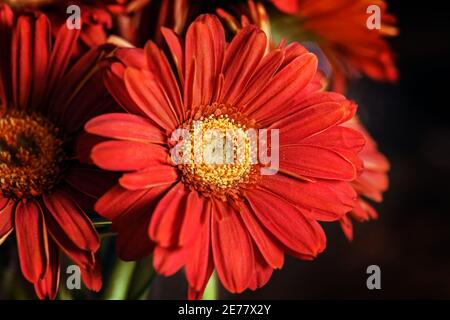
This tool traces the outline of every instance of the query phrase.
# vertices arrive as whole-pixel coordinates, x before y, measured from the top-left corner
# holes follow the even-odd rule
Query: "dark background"
[[[449,124],[450,62],[450,12],[435,3],[419,5],[413,2],[390,1],[390,11],[398,16],[400,35],[391,42],[397,55],[401,82],[394,86],[375,83],[366,79],[351,83],[349,96],[359,103],[362,120],[379,143],[380,150],[386,154],[391,162],[390,187],[382,204],[376,206],[380,215],[379,220],[355,225],[354,241],[350,243],[346,240],[337,224],[325,225],[328,238],[327,250],[314,261],[308,262],[287,258],[284,269],[275,272],[268,284],[255,292],[248,292],[237,296],[222,291],[221,298],[266,299],[338,299],[342,298],[365,299],[383,299],[450,298],[450,128]],[[152,297],[184,298],[184,292],[180,292],[178,285],[184,281],[181,275],[168,279],[157,278],[152,287]],[[366,286],[366,267],[372,264],[380,265],[381,271],[381,290],[368,290]]]

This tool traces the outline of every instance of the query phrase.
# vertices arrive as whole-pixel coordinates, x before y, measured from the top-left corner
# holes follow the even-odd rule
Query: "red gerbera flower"
[[[392,15],[387,13],[387,3],[383,0],[346,0],[342,1],[328,0],[272,0],[275,6],[282,11],[298,18],[298,30],[302,30],[302,36],[309,36],[307,40],[317,41],[327,57],[332,66],[333,78],[333,87],[335,91],[344,92],[347,78],[353,78],[361,73],[375,80],[395,82],[398,76],[392,52],[384,37],[397,35],[398,31],[395,26],[396,18]],[[372,5],[377,5],[381,11],[381,29],[370,30],[367,26],[368,15],[367,8]]]
[[[366,140],[366,144],[359,155],[364,163],[364,171],[352,184],[358,194],[357,204],[353,210],[341,219],[341,225],[345,235],[351,241],[353,237],[353,229],[350,217],[359,222],[366,221],[370,219],[376,219],[378,216],[376,210],[365,200],[368,199],[380,203],[383,199],[383,193],[387,190],[389,185],[388,172],[390,168],[389,162],[383,154],[378,149],[376,143],[367,131],[362,125],[356,117],[344,125],[355,130],[357,130],[363,134]]]
[[[96,145],[91,154],[93,160],[100,168],[124,172],[118,183],[96,203],[96,211],[113,222],[113,229],[118,232],[117,251],[124,260],[137,259],[150,253],[154,246],[154,266],[159,273],[169,276],[184,266],[191,298],[200,297],[214,268],[225,288],[232,292],[240,292],[247,288],[255,289],[265,284],[274,270],[283,266],[284,252],[305,260],[314,258],[325,249],[325,235],[318,221],[337,221],[354,207],[356,194],[348,182],[354,180],[363,168],[357,154],[364,144],[363,136],[355,130],[339,126],[354,116],[356,106],[339,94],[320,92],[321,85],[313,80],[317,70],[316,57],[296,43],[266,52],[267,38],[263,31],[251,24],[240,30],[228,45],[225,40],[223,27],[214,15],[202,15],[188,29],[184,46],[172,31],[163,28],[163,34],[170,49],[172,62],[153,42],[148,42],[145,49],[122,49],[117,52],[117,62],[111,64],[105,82],[112,94],[128,113],[107,114],[90,120],[85,127],[89,133],[113,139]],[[197,162],[195,152],[188,148],[181,152],[188,162],[177,165],[173,164],[173,155],[179,150],[179,142],[171,135],[181,129],[191,133],[200,127],[222,131],[229,130],[244,138],[240,151],[248,155],[248,129],[279,129],[279,173],[274,175],[261,175],[262,164],[254,164],[245,157],[241,161],[224,164]],[[206,157],[213,157],[224,141],[201,130],[200,148]],[[278,152],[271,137],[272,154]],[[191,146],[186,138],[180,145]]]
[[[74,152],[74,143],[86,120],[109,107],[106,90],[101,90],[100,72],[95,72],[95,64],[105,53],[100,49],[92,51],[83,57],[72,68],[68,67],[70,57],[79,33],[62,27],[58,32],[55,41],[51,41],[51,27],[47,17],[38,13],[23,14],[16,19],[10,8],[2,4],[0,10],[0,129],[0,244],[15,230],[22,273],[27,280],[34,284],[37,295],[41,298],[54,298],[57,292],[59,279],[59,255],[61,250],[81,268],[85,285],[93,290],[100,290],[101,284],[99,265],[95,255],[99,247],[99,239],[96,230],[81,207],[86,203],[95,201],[94,196],[100,192],[103,179],[99,179],[100,170],[78,164]]]

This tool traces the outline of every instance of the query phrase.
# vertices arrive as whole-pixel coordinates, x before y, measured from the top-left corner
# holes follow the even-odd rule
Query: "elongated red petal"
[[[179,121],[183,118],[184,114],[181,93],[177,81],[167,58],[163,52],[153,42],[149,41],[145,47],[148,68],[157,81],[161,86],[166,95],[167,102],[170,109],[174,114],[175,118]]]
[[[56,84],[60,82],[62,78],[65,74],[66,69],[68,65],[80,33],[80,30],[76,29],[69,30],[65,24],[63,24],[57,33],[52,52],[50,59],[47,83],[47,88],[54,88]],[[47,94],[51,94],[48,91]]]
[[[211,227],[212,211],[211,202],[208,202],[204,209],[205,220],[201,227],[195,242],[188,250],[188,256],[189,258],[186,263],[186,276],[190,287],[195,291],[203,291],[213,271],[214,266],[211,245]]]
[[[338,152],[334,150],[318,146],[306,145],[288,145],[280,147],[280,169],[285,172],[290,172],[296,175],[314,178],[328,179],[350,181],[355,180],[358,174],[358,169],[354,164],[354,163]]]
[[[265,230],[263,228],[258,220],[254,217],[254,213],[248,208],[246,204],[241,204],[239,212],[246,226],[262,256],[272,268],[281,268],[284,262],[284,254],[281,247],[276,244],[271,237],[271,235]]]
[[[323,241],[324,234],[322,229],[316,221],[308,219],[296,208],[281,198],[270,193],[255,189],[247,193],[246,196],[258,220],[282,243],[293,251],[300,254],[314,257],[324,250],[325,247]]]
[[[133,191],[128,190],[118,185],[116,185],[110,189],[107,193],[100,198],[95,205],[95,211],[108,220],[114,220],[127,213],[136,210],[136,206],[141,207],[152,207],[152,203],[158,201],[160,196],[164,193],[167,188],[163,187],[159,187],[148,189]]]
[[[43,278],[38,280],[34,285],[36,293],[40,299],[47,299],[54,300],[57,294],[59,286],[60,274],[60,265],[59,250],[57,246],[51,238],[48,239],[49,249],[49,264],[46,272]]]
[[[28,106],[28,105],[32,82],[32,64],[33,36],[34,36],[32,23],[34,24],[34,18],[27,15],[18,17],[16,33],[14,34],[15,38],[13,42],[12,51],[13,49],[12,60],[13,72],[12,76],[13,84],[15,106],[19,109],[25,110]]]
[[[148,232],[151,217],[157,203],[161,196],[166,193],[167,187],[156,187],[139,194],[139,197],[135,197],[135,194],[129,191],[122,196],[120,201],[126,202],[126,206],[120,205],[123,211],[118,211],[118,214],[113,221],[112,230],[118,233],[116,244],[116,249],[120,258],[126,261],[138,260],[148,255],[154,247],[154,244],[149,237]],[[128,194],[133,197],[127,198],[126,195]],[[112,210],[118,210],[116,207]]]
[[[233,210],[225,204],[217,200],[214,205],[214,211],[219,210],[230,210],[234,211],[227,214],[222,220],[218,220],[216,214],[213,215],[212,224],[212,246],[214,262],[219,278],[226,289],[233,293],[239,293],[247,288],[252,275],[254,271],[254,257],[253,248],[249,234],[240,218],[238,213]]]
[[[260,186],[265,189],[270,191],[280,196],[287,201],[301,209],[305,214],[317,220],[328,221],[335,221],[341,218],[355,206],[356,194],[349,184],[344,182],[327,181],[307,182],[280,174],[271,176],[264,176]]]
[[[220,22],[216,16],[212,15],[202,15],[195,20],[190,26],[186,34],[185,57],[186,68],[185,73],[186,77],[185,82],[186,83],[184,95],[185,106],[188,108],[201,105],[209,105],[217,90],[218,78],[222,67],[226,43],[225,38],[224,30]]]
[[[186,208],[186,204],[189,193],[182,182],[179,182],[167,192],[167,193],[159,202],[153,214],[149,229],[149,235],[152,240],[156,242],[159,246],[166,247],[174,246],[178,244],[179,234],[181,229]],[[202,212],[199,210],[198,215]]]
[[[262,121],[283,109],[294,97],[296,97],[307,84],[311,82],[317,69],[317,58],[311,53],[304,53],[304,54],[296,58],[277,73],[270,82],[262,94],[258,96],[248,104],[247,112],[259,121]]]
[[[249,283],[249,289],[254,290],[255,290],[264,286],[269,280],[273,273],[273,269],[266,261],[258,250],[255,250],[255,269],[252,277]]]
[[[186,261],[186,248],[170,248],[170,249],[157,246],[154,251],[153,256],[153,264],[156,271],[161,274],[165,276],[170,276],[174,274],[181,269]]]
[[[284,59],[285,51],[280,49],[278,49],[271,52],[264,57],[258,66],[255,70],[246,87],[237,98],[233,100],[231,99],[230,103],[234,104],[237,102],[243,106],[251,107],[247,103],[252,100],[262,92],[270,82],[270,81],[280,67]]]
[[[119,181],[121,186],[127,189],[132,190],[136,190],[154,187],[158,186],[171,184],[175,182],[179,179],[179,174],[177,168],[170,165],[156,165],[141,171],[130,173],[124,174]]]
[[[352,104],[331,102],[325,102],[307,108],[295,113],[291,116],[284,119],[273,125],[273,127],[281,128],[280,137],[280,145],[285,145],[298,143],[304,139],[313,135],[340,124],[347,120],[349,116],[354,114],[355,110]]]
[[[162,146],[134,141],[107,141],[99,144],[94,147],[91,154],[91,157],[95,164],[103,169],[117,171],[121,171],[142,170],[157,164],[166,163],[169,156],[167,149]]]
[[[148,72],[129,67],[125,71],[124,78],[126,87],[130,96],[134,102],[140,109],[143,113],[168,132],[170,132],[176,128],[178,124],[177,118],[175,116],[171,111],[170,101],[167,100],[167,94],[154,77]]]
[[[49,251],[48,247],[46,226],[42,212],[38,203],[32,200],[28,201],[22,200],[17,205],[15,212],[15,225],[18,249],[21,269],[24,276],[30,282],[34,283],[43,277],[47,270],[48,253]]]
[[[61,191],[55,191],[48,195],[44,195],[43,199],[46,207],[52,215],[56,223],[60,225],[68,237],[76,246],[82,250],[90,251],[94,252],[98,250],[100,245],[98,235],[93,225],[87,216],[72,199],[68,193]]]
[[[225,59],[223,67],[224,79],[221,101],[233,101],[245,88],[250,78],[253,74],[255,69],[260,62],[265,52],[267,39],[265,33],[255,26],[251,25],[239,31],[227,48],[225,55]]]
[[[207,204],[206,200],[198,193],[195,191],[191,191],[188,196],[186,200],[186,209],[183,221],[180,232],[179,239],[179,245],[182,246],[187,245],[190,240],[197,235],[202,226],[205,222],[205,212]]]
[[[89,121],[85,126],[85,130],[90,133],[109,138],[124,140],[157,143],[164,143],[166,140],[161,130],[154,126],[154,124],[142,117],[130,114],[120,113],[112,113],[99,116]]]
[[[92,267],[82,268],[81,271],[82,280],[88,289],[95,292],[99,292],[101,290],[103,282],[102,281],[102,277],[100,260],[99,259],[95,259],[95,265]]]

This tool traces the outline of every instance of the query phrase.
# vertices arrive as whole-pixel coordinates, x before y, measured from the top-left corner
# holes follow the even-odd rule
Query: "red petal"
[[[12,100],[11,89],[11,76],[12,72],[11,67],[11,50],[0,50],[0,99],[3,103],[5,108]],[[10,44],[12,40],[13,27],[14,23],[14,13],[8,5],[4,4],[0,4],[0,43],[5,44]]]
[[[162,194],[166,192],[166,188],[157,187],[146,191],[138,198],[122,200],[128,203],[126,207],[121,205],[124,209],[117,218],[113,220],[113,224],[112,229],[118,233],[116,247],[119,257],[126,261],[137,260],[146,256],[150,253],[154,246],[150,239],[148,232],[151,217],[157,202],[160,198]]]
[[[323,230],[317,222],[307,218],[296,208],[283,199],[271,193],[255,189],[245,194],[256,216],[263,225],[282,243],[296,253],[314,257],[324,250],[325,247]]]
[[[201,291],[202,294],[213,271],[214,266],[211,248],[211,201],[204,205],[204,221],[197,233],[196,241],[193,244],[189,249],[187,255],[191,258],[186,261],[186,276],[190,287],[195,291]]]
[[[162,27],[161,32],[169,48],[172,55],[172,58],[175,64],[178,71],[178,75],[183,83],[184,58],[183,49],[179,37],[170,29]]]
[[[329,182],[325,181],[309,182],[302,181],[280,174],[272,176],[264,176],[261,182],[261,187],[274,193],[285,199],[295,206],[299,207],[305,214],[314,219],[324,221],[334,221],[338,220],[348,212],[355,206],[356,194],[349,184],[344,182]]]
[[[277,49],[272,51],[263,58],[259,65],[255,70],[245,89],[241,93],[239,97],[233,101],[229,101],[232,105],[238,102],[244,106],[250,101],[260,94],[266,87],[274,75],[281,65],[284,59],[284,50]]]
[[[264,286],[269,280],[273,273],[273,269],[270,265],[269,266],[261,255],[261,253],[256,250],[255,251],[255,270],[249,284],[249,289],[254,290],[255,290]]]
[[[218,89],[217,84],[223,62],[226,43],[225,38],[224,30],[220,22],[216,16],[212,15],[201,15],[190,26],[186,35],[185,54],[185,75],[186,73],[184,99],[186,108],[202,105],[209,105]]]
[[[102,280],[101,265],[99,259],[96,259],[96,263],[93,267],[85,268],[82,269],[81,272],[82,279],[84,283],[88,289],[95,292],[99,292],[101,290],[102,286]]]
[[[212,223],[212,246],[214,262],[218,275],[225,288],[233,293],[239,293],[247,288],[252,275],[254,271],[254,255],[251,240],[249,234],[246,229],[237,212],[233,212],[219,221],[214,213]],[[229,210],[225,208],[227,204],[217,201],[214,206],[214,211]]]
[[[348,159],[340,153],[334,150],[318,146],[308,145],[289,145],[285,146],[280,146],[280,171],[292,173],[295,175],[315,178],[351,181],[357,178],[358,173],[358,169],[353,162]]]
[[[120,63],[116,62],[111,64],[109,69],[105,71],[104,78],[104,82],[105,86],[109,92],[120,105],[123,109],[130,113],[146,117],[146,115],[136,104],[131,97],[126,88],[124,78],[125,66]]]
[[[344,234],[349,241],[352,241],[353,237],[353,225],[351,219],[347,216],[343,216],[340,221],[340,225],[342,229]]]
[[[120,113],[112,113],[99,116],[91,120],[85,125],[85,129],[87,132],[109,138],[134,141],[158,143],[164,143],[166,139],[160,129],[154,126],[154,124],[142,117],[130,114]]]
[[[178,244],[180,232],[186,210],[186,204],[189,193],[182,182],[179,182],[167,192],[167,194],[159,201],[153,214],[152,220],[150,224],[149,231],[150,238],[160,246],[165,247],[170,247]],[[199,215],[202,211],[197,211]]]
[[[55,191],[48,195],[44,195],[43,198],[46,208],[48,209],[56,223],[62,228],[68,237],[79,249],[94,252],[98,250],[100,246],[98,234],[90,220],[84,212],[78,206],[66,192],[60,191]]]
[[[123,214],[136,210],[136,206],[144,206],[151,207],[153,202],[157,201],[161,195],[168,188],[164,187],[160,187],[135,191],[128,190],[118,185],[117,185],[112,188],[103,196],[98,200],[95,206],[95,210],[102,216],[109,220],[115,220]]]
[[[129,67],[125,71],[124,78],[126,87],[131,98],[142,111],[146,115],[156,123],[168,132],[170,132],[178,126],[178,121],[175,115],[171,110],[173,110],[167,98],[167,94],[154,77],[147,71],[147,72]]]
[[[56,84],[60,83],[61,79],[65,74],[66,69],[71,57],[80,33],[80,30],[75,29],[73,30],[68,29],[64,23],[57,33],[53,48],[52,53],[50,60],[47,83],[47,90],[52,90]],[[47,92],[48,95],[52,92]]]
[[[15,225],[20,264],[24,277],[29,281],[34,283],[44,276],[47,269],[48,254],[49,250],[48,247],[46,226],[41,209],[38,204],[34,200],[28,201],[22,200],[17,205],[15,213]]]
[[[271,236],[268,232],[263,229],[259,221],[257,221],[254,215],[245,204],[241,204],[239,212],[245,224],[245,225],[257,246],[262,255],[269,265],[273,268],[281,268],[284,262],[284,253],[278,245],[272,240]]]
[[[154,187],[164,185],[171,184],[175,182],[179,179],[178,169],[170,165],[156,165],[145,170],[132,173],[125,174],[119,179],[120,185],[127,189],[132,190],[136,190]]]
[[[167,149],[158,145],[132,141],[108,141],[96,145],[92,150],[91,157],[96,165],[103,169],[117,171],[123,171],[142,170],[157,164],[166,163],[169,156]]]
[[[225,59],[223,67],[224,81],[221,97],[221,101],[227,102],[232,101],[244,90],[250,78],[261,61],[266,49],[267,38],[264,32],[255,26],[251,25],[238,32],[228,47],[225,54]]]
[[[282,120],[272,125],[273,128],[280,128],[280,145],[296,144],[306,138],[342,123],[351,115],[353,115],[355,111],[354,105],[346,103],[326,102],[312,106],[295,113],[291,117],[286,117]],[[364,138],[360,135],[356,135],[359,137]]]
[[[186,202],[186,210],[184,216],[183,223],[180,231],[179,240],[179,245],[182,246],[187,245],[191,239],[197,235],[200,230],[201,226],[205,223],[205,210],[210,210],[208,206],[208,209],[206,199],[199,194],[195,191],[191,191],[188,196]]]
[[[186,261],[186,252],[185,248],[165,248],[157,246],[154,251],[153,256],[153,264],[156,271],[160,274],[166,276],[170,276],[174,274],[179,270],[180,270]]]
[[[50,22],[45,15],[39,15],[37,19],[35,27],[34,44],[32,59],[33,59],[33,84],[31,101],[33,109],[37,107],[42,103],[42,99],[45,92],[47,72],[51,51],[51,27]]]
[[[287,104],[293,99],[300,94],[302,89],[312,80],[317,69],[317,58],[311,53],[305,53],[298,57],[278,72],[267,85],[266,89],[262,93],[249,103],[248,111],[253,117],[259,121],[263,121],[266,119],[270,119],[273,114],[279,112],[284,109]]]
[[[12,48],[13,52],[12,57],[13,72],[12,75],[15,107],[23,110],[27,108],[31,89],[32,77],[32,60],[33,40],[34,34],[31,24],[33,19],[31,16],[23,15],[18,18]]]
[[[46,272],[43,278],[37,281],[34,285],[37,296],[41,299],[47,299],[54,300],[56,297],[58,291],[60,278],[60,267],[59,250],[57,246],[50,237],[48,240],[49,248],[49,264]]]
[[[181,100],[182,99],[180,90],[177,81],[167,58],[163,52],[150,40],[145,47],[148,68],[157,81],[162,87],[167,96],[168,104],[174,115],[178,119],[182,119],[184,116],[183,104]]]

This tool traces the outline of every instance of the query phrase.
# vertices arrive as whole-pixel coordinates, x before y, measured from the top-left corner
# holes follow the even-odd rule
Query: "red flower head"
[[[225,287],[232,292],[240,292],[248,288],[255,289],[265,284],[275,269],[282,267],[285,253],[304,259],[312,259],[325,249],[325,235],[318,221],[337,221],[355,206],[356,194],[348,182],[354,180],[363,169],[357,154],[364,144],[364,137],[355,130],[339,126],[354,116],[356,106],[339,94],[320,92],[321,85],[313,80],[317,70],[317,58],[297,43],[266,52],[267,40],[265,33],[251,24],[241,29],[230,43],[226,43],[223,27],[214,15],[203,15],[190,25],[183,45],[173,31],[162,29],[171,53],[170,59],[152,42],[148,42],[145,49],[122,49],[117,52],[117,62],[111,64],[105,81],[111,93],[128,113],[117,113],[100,116],[88,122],[85,128],[89,133],[112,139],[96,145],[91,154],[93,160],[100,168],[124,172],[118,183],[96,203],[96,209],[100,214],[113,222],[113,228],[118,232],[117,251],[124,260],[137,259],[150,253],[154,246],[154,266],[159,273],[169,276],[184,266],[189,286],[190,298],[200,297],[214,268]],[[279,171],[269,170],[267,161],[253,162],[252,132],[260,132],[265,127],[270,133],[258,141],[261,150],[268,143],[271,156],[279,155]],[[232,151],[231,162],[214,161],[223,156],[222,148]],[[231,131],[233,139],[224,142],[223,134]],[[182,156],[184,162],[176,162],[177,156]],[[278,137],[271,134],[278,128]],[[179,136],[180,130],[188,136]]]
[[[378,217],[376,210],[364,199],[368,199],[377,202],[381,202],[383,198],[383,193],[387,190],[389,185],[388,172],[390,168],[389,162],[383,154],[378,151],[377,144],[366,130],[360,123],[358,119],[356,117],[343,125],[348,127],[357,130],[363,134],[366,140],[366,144],[359,155],[362,159],[364,163],[364,171],[352,184],[358,194],[357,204],[353,210],[341,219],[341,225],[346,237],[351,241],[353,237],[353,229],[350,217],[360,222],[370,220]]]
[[[317,41],[327,57],[332,66],[334,90],[341,92],[345,90],[347,78],[352,78],[361,73],[377,81],[388,81],[393,82],[397,80],[398,76],[392,52],[384,37],[397,35],[398,31],[395,26],[396,18],[392,15],[387,13],[387,6],[384,0],[373,1],[369,0],[346,0],[342,1],[328,0],[272,0],[275,6],[282,11],[298,18],[298,30],[302,32],[302,36],[309,35],[307,40]],[[380,7],[381,29],[368,29],[367,22],[369,15],[366,10],[372,5]]]
[[[89,116],[95,116],[108,107],[107,93],[99,82],[100,72],[95,72],[95,64],[105,54],[103,49],[93,50],[81,58],[76,64],[69,68],[69,61],[79,33],[62,27],[57,34],[56,39],[52,41],[50,23],[46,16],[36,13],[21,15],[16,20],[9,6],[0,4],[0,126],[0,243],[4,242],[11,233],[15,232],[22,272],[25,278],[33,283],[39,298],[54,298],[57,292],[59,277],[59,256],[61,250],[81,268],[84,282],[90,289],[99,290],[101,286],[100,268],[95,256],[99,246],[99,239],[94,227],[82,209],[86,203],[95,201],[94,196],[100,193],[103,179],[99,179],[100,170],[78,164],[74,152],[74,142]]]

